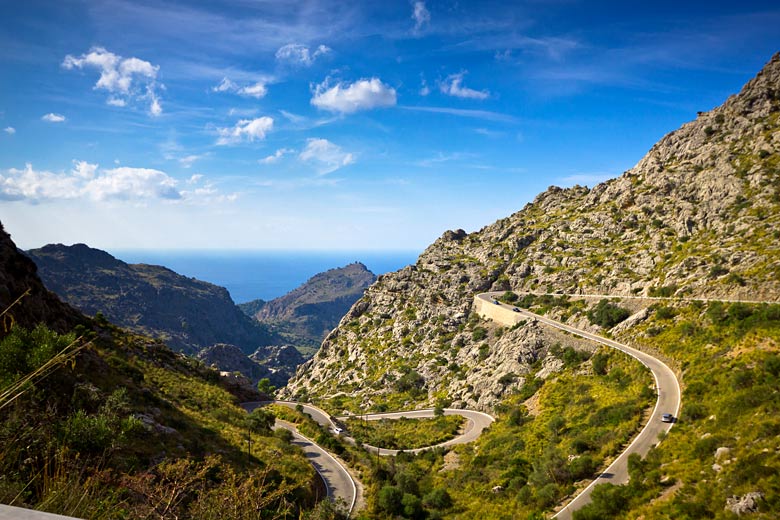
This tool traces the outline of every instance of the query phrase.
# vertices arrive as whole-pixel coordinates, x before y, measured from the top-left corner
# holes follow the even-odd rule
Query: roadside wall
[[[510,327],[523,320],[528,320],[528,317],[516,312],[511,309],[492,303],[492,300],[485,300],[475,295],[473,306],[478,315],[496,322],[502,325]]]

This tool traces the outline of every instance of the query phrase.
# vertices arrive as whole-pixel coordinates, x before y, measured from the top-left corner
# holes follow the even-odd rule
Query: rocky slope
[[[139,333],[160,337],[172,348],[192,354],[205,347],[218,343],[228,343],[238,346],[248,355],[261,346],[276,342],[276,337],[263,326],[250,320],[235,306],[226,289],[209,283],[182,276],[164,267],[144,264],[127,264],[105,252],[82,244],[67,246],[56,244],[33,250],[26,253],[37,264],[39,274],[45,285],[67,302],[89,315],[100,312],[113,323]]]
[[[325,337],[336,325],[353,304],[362,296],[365,289],[376,280],[376,276],[361,263],[354,263],[343,267],[329,270],[316,275],[300,286],[287,294],[268,302],[258,300],[238,305],[244,312],[281,334],[289,344],[316,349]]]
[[[197,354],[197,358],[201,360],[206,364],[227,372],[239,372],[248,379],[253,387],[261,378],[268,378],[271,384],[277,387],[284,386],[300,364],[304,363],[304,358],[296,348],[290,345],[276,345],[260,347],[248,357],[238,346],[220,343],[206,348]]]
[[[520,211],[477,232],[448,231],[421,255],[415,265],[378,278],[326,339],[316,356],[300,368],[284,392],[287,396],[315,396],[356,407],[376,405],[401,395],[407,404],[449,399],[456,404],[491,408],[535,373],[534,360],[549,360],[544,334],[533,323],[506,331],[479,320],[472,311],[473,294],[489,290],[548,291],[626,295],[682,295],[777,300],[780,294],[780,55],[775,55],[759,74],[722,105],[662,138],[637,165],[617,178],[593,187],[550,188]]]
[[[73,308],[59,300],[57,296],[44,287],[37,275],[37,267],[30,259],[19,253],[9,234],[5,231],[0,222],[0,311],[6,311],[2,318],[3,325],[0,330],[0,334],[6,334],[14,322],[29,329],[41,322],[47,322],[50,327],[59,332],[70,331],[76,324],[86,324],[89,320]],[[18,298],[19,302],[9,308]]]

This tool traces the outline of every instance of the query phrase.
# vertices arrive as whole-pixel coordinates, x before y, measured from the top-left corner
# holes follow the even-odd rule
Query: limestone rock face
[[[534,361],[545,358],[550,340],[531,323],[504,330],[479,320],[472,311],[473,295],[488,290],[546,291],[584,294],[649,295],[661,291],[665,294],[771,300],[780,299],[780,258],[777,247],[780,236],[780,68],[779,54],[735,96],[660,140],[637,165],[619,177],[593,187],[549,188],[523,209],[476,232],[447,231],[421,254],[415,265],[379,277],[328,336],[313,359],[302,365],[285,390],[287,397],[306,395],[324,398],[345,394],[362,398],[365,407],[382,399],[383,395],[399,391],[398,379],[415,372],[423,378],[411,402],[431,404],[444,396],[459,404],[489,408],[530,375]]]

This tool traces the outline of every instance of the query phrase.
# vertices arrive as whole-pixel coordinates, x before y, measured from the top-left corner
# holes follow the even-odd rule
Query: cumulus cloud
[[[430,23],[430,13],[426,7],[425,2],[421,1],[416,1],[413,5],[413,11],[411,17],[415,22],[414,31],[418,32],[424,27]]]
[[[340,83],[330,87],[328,79],[315,87],[313,96],[311,100],[311,104],[321,109],[344,114],[381,107],[394,106],[396,102],[396,90],[381,82],[377,77],[368,79],[362,79],[350,84]]]
[[[289,62],[295,65],[310,67],[315,62],[318,57],[328,54],[333,50],[328,47],[321,44],[312,52],[309,47],[301,44],[293,43],[282,46],[276,51],[276,60]]]
[[[16,129],[13,127],[9,126],[5,128],[3,130],[6,134],[12,135],[16,133]]]
[[[302,161],[314,163],[318,166],[318,174],[323,175],[329,173],[355,162],[354,154],[343,151],[339,146],[325,139],[319,138],[309,138],[305,149],[300,153],[299,157]]]
[[[462,98],[483,100],[488,98],[490,94],[487,90],[482,90],[480,91],[469,88],[462,85],[463,79],[466,73],[464,72],[459,72],[461,73],[449,75],[440,85],[441,92],[451,96]]]
[[[66,117],[60,114],[54,113],[49,113],[44,115],[40,118],[44,121],[54,123],[58,123],[66,121]]]
[[[182,198],[182,194],[176,189],[177,181],[163,172],[156,169],[123,167],[108,169],[100,169],[98,165],[76,160],[71,171],[59,173],[35,170],[30,163],[23,169],[9,169],[5,172],[0,172],[0,199],[11,200],[24,200],[35,203],[57,200],[78,199],[85,199],[97,201],[114,200],[133,200],[154,199],[177,200]]]
[[[267,82],[263,81],[258,81],[253,84],[241,86],[226,77],[219,83],[211,89],[214,92],[230,92],[247,97],[252,97],[258,99],[265,97],[268,91]]]
[[[263,140],[266,136],[268,132],[272,130],[274,121],[272,117],[265,116],[253,119],[247,119],[239,120],[234,127],[226,128],[218,128],[217,132],[219,136],[216,145],[223,145],[236,144],[245,141],[253,142],[256,140]]]
[[[157,116],[163,112],[157,92],[158,87],[156,82],[159,67],[136,57],[124,58],[101,47],[93,47],[89,52],[78,57],[67,55],[62,63],[62,67],[68,70],[93,68],[98,70],[100,74],[94,88],[100,90],[104,90],[110,93],[107,103],[113,106],[124,106],[130,101],[142,101],[148,104],[150,115]]]
[[[275,151],[277,152],[264,158],[257,161],[262,164],[272,164],[278,162],[283,156],[294,152],[294,150],[286,148],[282,148]]]

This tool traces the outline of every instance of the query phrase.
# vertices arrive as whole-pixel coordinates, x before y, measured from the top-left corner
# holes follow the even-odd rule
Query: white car
[[[336,435],[340,435],[343,431],[343,429],[339,427],[335,427],[334,426],[333,431]]]
[[[673,423],[674,421],[674,417],[672,414],[666,413],[662,415],[661,421],[665,423]]]

